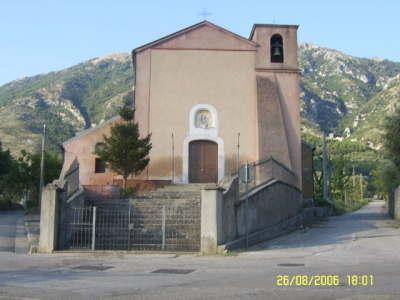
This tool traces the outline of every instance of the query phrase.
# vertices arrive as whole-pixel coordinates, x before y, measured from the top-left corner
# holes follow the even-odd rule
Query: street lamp
[[[40,178],[39,193],[38,206],[39,212],[40,214],[41,208],[42,190],[43,189],[44,181],[44,165],[45,151],[45,147],[46,129],[46,124],[44,124],[43,127],[42,145],[41,154],[40,174]]]

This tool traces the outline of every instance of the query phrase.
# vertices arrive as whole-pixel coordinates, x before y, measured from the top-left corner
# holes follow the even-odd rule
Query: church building
[[[254,24],[248,39],[208,22],[204,21],[133,50],[132,55],[135,77],[134,95],[135,119],[143,136],[151,133],[152,148],[148,167],[138,176],[132,179],[136,182],[155,183],[215,183],[237,171],[239,166],[247,162],[251,163],[272,157],[294,173],[295,177],[294,185],[301,190],[302,182],[299,87],[299,73],[297,51],[297,26]],[[96,147],[101,147],[103,134],[109,135],[110,125],[122,121],[116,117],[99,126],[82,132],[62,145],[64,152],[64,176],[74,160],[78,162],[80,182],[83,186],[114,186],[120,177],[106,168],[94,153]]]

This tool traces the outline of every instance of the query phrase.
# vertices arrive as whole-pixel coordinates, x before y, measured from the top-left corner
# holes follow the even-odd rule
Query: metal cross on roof
[[[212,13],[208,13],[206,10],[206,8],[203,8],[203,12],[202,13],[198,13],[199,16],[203,16],[203,17],[205,21],[208,15],[212,15]]]

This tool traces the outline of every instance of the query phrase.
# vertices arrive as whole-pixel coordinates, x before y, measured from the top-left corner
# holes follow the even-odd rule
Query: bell
[[[280,51],[280,48],[279,47],[275,47],[274,49],[273,56],[281,56],[282,55]]]

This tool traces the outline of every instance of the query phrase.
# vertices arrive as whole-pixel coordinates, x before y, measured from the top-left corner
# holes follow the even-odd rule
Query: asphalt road
[[[17,220],[26,213],[23,211],[0,211],[0,251],[6,252],[10,252],[14,253],[15,249],[17,230]],[[18,241],[17,244],[18,246]]]
[[[0,252],[0,299],[400,299],[400,223],[390,219],[382,210],[383,201],[376,201],[356,212],[338,217],[332,217],[310,229],[298,231],[256,246],[247,251],[236,255],[220,256],[181,255],[169,254],[98,253],[16,254],[10,252]]]

